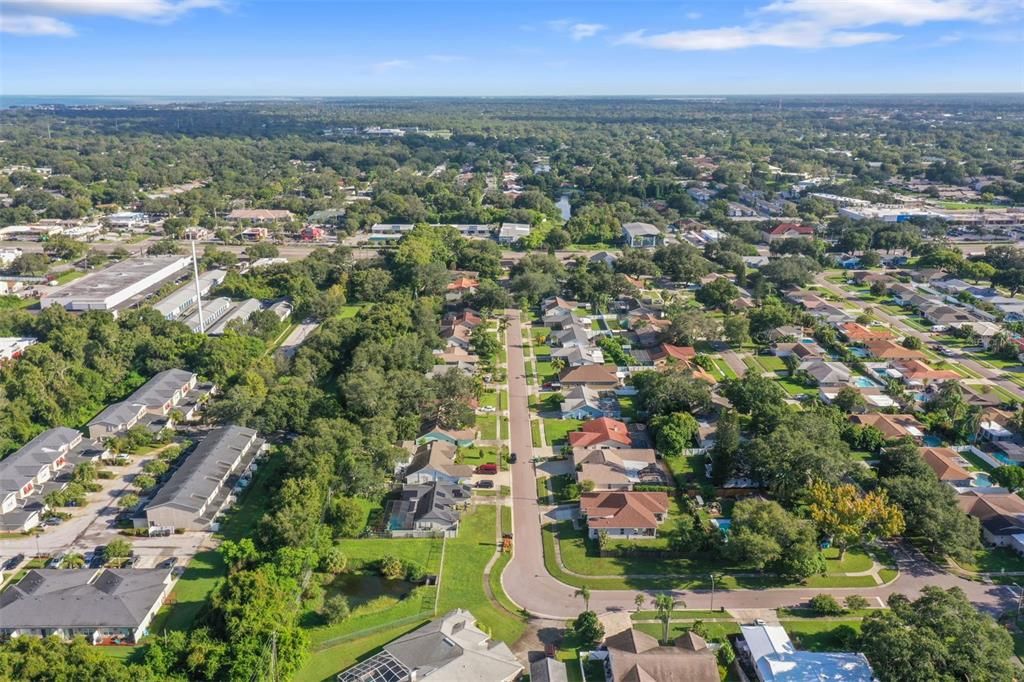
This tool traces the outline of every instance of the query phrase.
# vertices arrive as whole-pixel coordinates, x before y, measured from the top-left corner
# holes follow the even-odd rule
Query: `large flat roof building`
[[[82,635],[92,644],[118,643],[134,644],[146,634],[147,628],[169,592],[172,584],[171,570],[165,569],[34,569],[0,595],[0,636],[6,638],[20,636],[57,636],[67,639]]]
[[[233,425],[213,429],[178,468],[156,494],[145,509],[145,520],[148,527],[182,528],[193,530],[206,530],[215,516],[226,504],[231,490],[230,479],[245,472],[264,443],[253,429]]]
[[[41,308],[59,305],[73,311],[100,310],[113,311],[133,297],[174,278],[191,265],[191,256],[168,255],[127,259],[100,271],[86,276],[43,296],[40,303]]]

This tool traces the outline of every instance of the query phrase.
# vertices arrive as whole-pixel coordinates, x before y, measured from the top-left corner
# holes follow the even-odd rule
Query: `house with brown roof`
[[[793,356],[800,360],[820,359],[825,357],[826,354],[823,348],[816,343],[792,342],[780,342],[773,345],[771,349],[772,354],[778,357],[783,357]]]
[[[926,357],[923,352],[906,348],[901,345],[890,340],[882,340],[865,343],[864,346],[871,357],[883,360],[907,361],[912,360],[922,360]]]
[[[871,426],[877,429],[888,439],[896,439],[906,437],[910,437],[917,441],[921,440],[924,435],[925,427],[913,415],[902,414],[867,413],[851,415],[849,421],[864,426]]]
[[[571,388],[577,386],[588,386],[595,389],[608,390],[617,388],[621,382],[616,374],[614,366],[608,365],[583,365],[564,370],[560,377],[560,382],[563,387]]]
[[[781,223],[772,227],[762,231],[762,237],[764,241],[770,244],[774,241],[796,238],[810,238],[814,236],[816,230],[813,226],[794,223]]]
[[[610,636],[605,639],[612,682],[718,682],[720,678],[715,655],[703,638],[691,631],[678,638],[670,645],[663,646],[652,636],[631,628]]]
[[[891,363],[893,369],[901,375],[901,380],[907,385],[913,387],[922,387],[934,383],[939,383],[950,380],[960,380],[960,375],[951,370],[942,370],[933,368],[921,360],[905,360]]]
[[[883,327],[874,326],[868,327],[855,322],[846,322],[839,325],[838,330],[843,337],[850,343],[861,344],[872,342],[886,341],[892,339],[894,336],[893,332]]]
[[[606,417],[602,417],[585,422],[579,430],[568,434],[568,441],[571,447],[594,448],[632,448],[632,440],[625,423]]]
[[[880,282],[887,285],[891,283],[897,283],[896,279],[890,275],[878,272],[865,270],[861,270],[852,273],[852,279],[860,284],[870,286],[876,282]]]
[[[968,490],[958,496],[958,504],[963,511],[979,520],[982,528],[982,535],[986,542],[998,546],[1011,548],[1020,553],[1024,553],[1024,500],[1016,494],[1007,492],[988,492],[976,490]]]
[[[656,537],[658,527],[667,519],[669,502],[666,492],[645,492],[601,491],[597,492],[582,493],[580,500],[580,510],[587,523],[589,536],[596,539],[602,532],[612,537],[623,537],[633,539],[648,539]]]
[[[629,448],[611,449],[580,447],[573,447],[572,458],[577,482],[592,481],[596,490],[631,490],[635,484],[664,485],[668,483],[668,477],[658,462],[653,449],[639,449]]]
[[[954,486],[961,487],[970,485],[973,479],[972,474],[965,469],[966,462],[953,448],[937,447],[925,447],[919,449],[919,453],[924,461],[935,473],[940,480]]]
[[[691,346],[678,346],[666,343],[662,343],[649,353],[651,359],[656,367],[660,367],[674,362],[689,365],[696,356],[696,350]]]
[[[464,296],[476,293],[479,286],[479,280],[463,276],[460,276],[447,285],[445,297],[448,302],[459,300]]]

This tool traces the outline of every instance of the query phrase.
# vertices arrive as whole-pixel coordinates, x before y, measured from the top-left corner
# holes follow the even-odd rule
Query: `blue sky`
[[[665,2],[658,0],[551,1],[423,0],[419,2],[332,0],[0,0],[0,92],[16,94],[277,96],[711,94],[1024,91],[1024,0],[707,0],[703,2]]]

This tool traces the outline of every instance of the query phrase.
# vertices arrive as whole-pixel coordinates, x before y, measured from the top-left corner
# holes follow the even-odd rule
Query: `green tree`
[[[725,316],[723,323],[723,337],[734,347],[740,347],[750,339],[750,323],[747,317],[739,314]]]
[[[683,451],[693,446],[694,439],[699,430],[699,424],[693,416],[685,412],[677,412],[665,415],[660,415],[651,420],[651,427],[655,435],[655,445],[660,452],[668,456],[676,456],[681,455]]]
[[[888,501],[884,491],[873,491],[862,493],[852,484],[831,485],[821,482],[814,482],[809,489],[809,514],[824,535],[832,537],[834,543],[840,550],[840,560],[844,556],[847,548],[853,542],[869,543],[877,537],[888,538],[899,535],[905,528],[902,510]]]
[[[130,556],[132,552],[132,548],[131,544],[124,540],[119,538],[111,541],[105,547],[103,557],[105,561],[109,563],[116,560],[126,558]]]
[[[585,607],[585,611],[589,611],[589,603],[591,595],[590,589],[586,586],[584,586],[577,590],[576,589],[575,595],[581,597],[584,601]]]
[[[379,571],[384,578],[391,580],[397,580],[403,578],[405,573],[405,567],[401,560],[392,555],[386,555],[378,561]]]
[[[842,614],[844,610],[835,597],[829,594],[818,594],[810,599],[810,606],[818,615],[827,616],[834,616]]]
[[[697,291],[695,297],[697,301],[710,308],[715,308],[724,310],[728,308],[733,300],[739,297],[740,291],[732,282],[723,277],[719,277],[704,285]]]
[[[595,613],[591,611],[584,611],[573,621],[572,630],[581,646],[589,648],[601,642],[604,638],[605,631],[603,626]]]
[[[818,548],[816,532],[812,524],[785,511],[777,502],[753,499],[739,501],[734,508],[729,540],[726,549],[727,555],[739,564],[760,571],[768,571],[789,577],[804,578],[824,571],[824,561]]]
[[[994,469],[990,474],[991,479],[996,483],[1012,491],[1018,491],[1024,488],[1024,468],[1016,465],[1001,466]]]
[[[331,624],[336,624],[342,622],[348,618],[350,613],[350,609],[348,599],[343,595],[337,594],[329,597],[325,600],[321,611],[321,614],[326,621]]]
[[[662,643],[666,645],[669,641],[669,625],[672,614],[678,603],[670,594],[658,594],[653,599],[653,604],[657,613],[657,616],[662,625]]]

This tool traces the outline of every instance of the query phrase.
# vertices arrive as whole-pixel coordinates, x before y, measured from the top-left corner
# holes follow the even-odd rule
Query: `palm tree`
[[[686,606],[681,601],[677,602],[670,594],[665,593],[655,596],[652,601],[657,612],[658,619],[662,622],[662,643],[667,644],[669,640],[669,626],[671,615],[677,605]]]
[[[583,598],[585,605],[585,611],[589,611],[589,600],[591,596],[590,590],[587,586],[583,586],[575,592],[575,596],[579,596]]]
[[[636,607],[636,611],[639,612],[643,605],[646,600],[645,595],[639,592],[634,598],[634,602]]]
[[[82,568],[85,564],[84,558],[81,554],[73,553],[66,556],[61,564],[63,568],[73,569]]]

